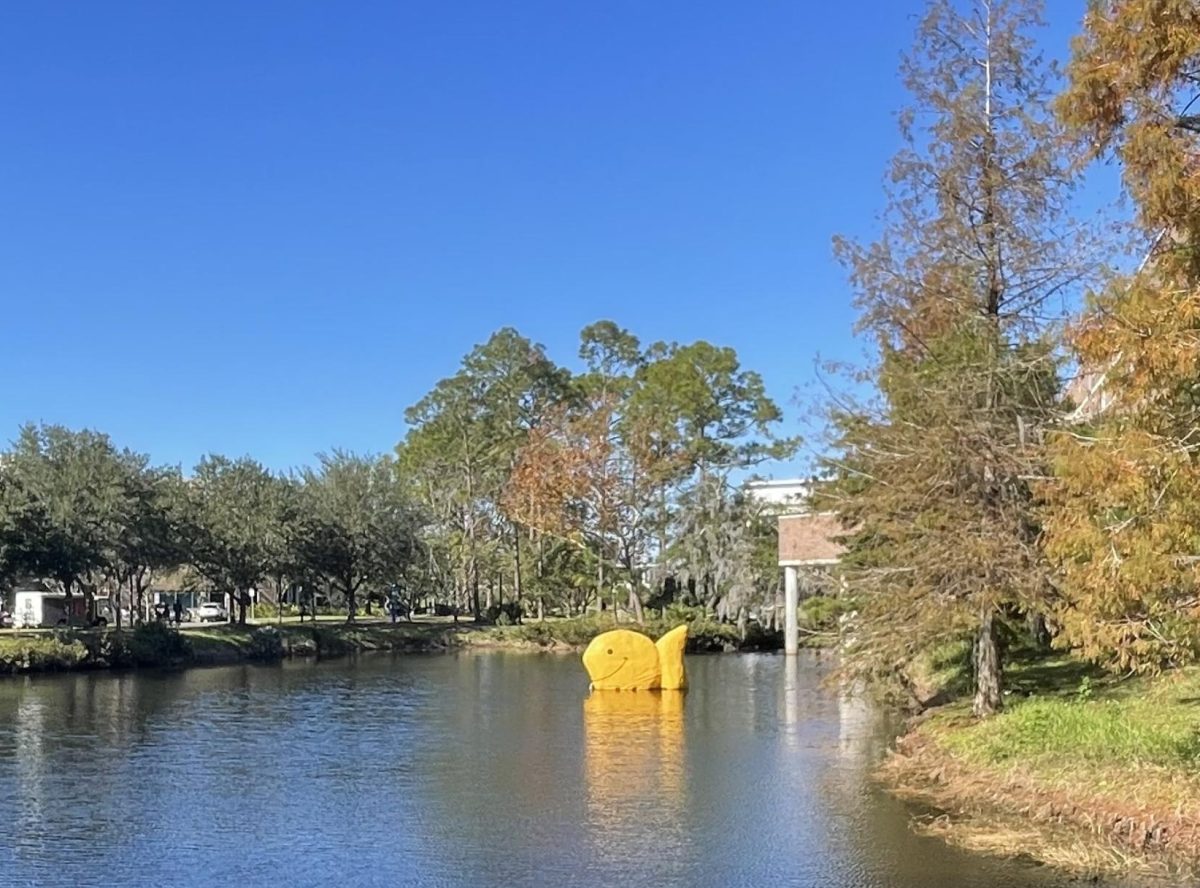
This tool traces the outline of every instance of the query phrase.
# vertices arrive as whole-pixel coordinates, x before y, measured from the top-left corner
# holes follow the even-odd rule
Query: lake
[[[0,680],[0,885],[552,886],[687,886],[784,885],[829,888],[1037,888],[1065,883],[1042,868],[972,856],[911,832],[906,807],[871,787],[868,775],[886,740],[885,727],[867,705],[826,688],[822,655],[728,655],[688,658],[691,689],[686,695],[650,693],[590,694],[578,657],[511,653],[464,653],[426,656],[362,656],[354,660],[203,669],[177,673],[80,674]]]

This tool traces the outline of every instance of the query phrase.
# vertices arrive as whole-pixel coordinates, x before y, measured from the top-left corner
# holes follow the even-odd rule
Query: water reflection
[[[645,854],[667,857],[684,852],[686,797],[686,767],[684,757],[684,719],[685,693],[674,691],[592,691],[584,700],[585,771],[589,836],[602,853]]]

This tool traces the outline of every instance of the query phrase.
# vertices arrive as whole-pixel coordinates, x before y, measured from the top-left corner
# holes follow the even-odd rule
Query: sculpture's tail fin
[[[681,625],[663,635],[656,643],[658,651],[661,676],[661,689],[666,690],[680,690],[686,688],[686,677],[684,667],[684,651],[688,632],[687,625]]]

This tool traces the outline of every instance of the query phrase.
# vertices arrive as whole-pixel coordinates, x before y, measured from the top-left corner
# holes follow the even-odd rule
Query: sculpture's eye
[[[607,654],[611,656],[614,653],[613,649],[608,649],[607,652]]]

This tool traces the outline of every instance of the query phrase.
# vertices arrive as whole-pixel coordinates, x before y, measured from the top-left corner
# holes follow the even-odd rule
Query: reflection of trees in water
[[[204,812],[190,803],[197,779],[210,780],[214,772],[206,763],[217,760],[226,768],[238,768],[236,751],[208,748],[206,741],[216,723],[226,718],[268,728],[290,720],[276,693],[260,694],[258,690],[275,690],[283,678],[283,670],[238,667],[204,670],[40,676],[5,683],[0,696],[0,752],[0,776],[10,774],[0,798],[0,821],[13,825],[15,852],[41,868],[69,847],[127,846],[138,837],[121,814],[134,808],[172,811],[169,819],[180,832],[203,825]]]
[[[15,850],[20,857],[32,857],[47,853],[49,834],[46,829],[45,805],[47,793],[44,777],[47,770],[45,744],[46,703],[35,697],[21,699],[16,708],[14,725],[16,789],[15,797],[8,802],[16,807],[7,819],[15,826],[12,837],[16,841]]]
[[[643,854],[664,858],[686,854],[685,818],[687,802],[684,751],[684,693],[667,691],[594,691],[584,700],[585,766],[589,835],[601,854],[628,857]]]

